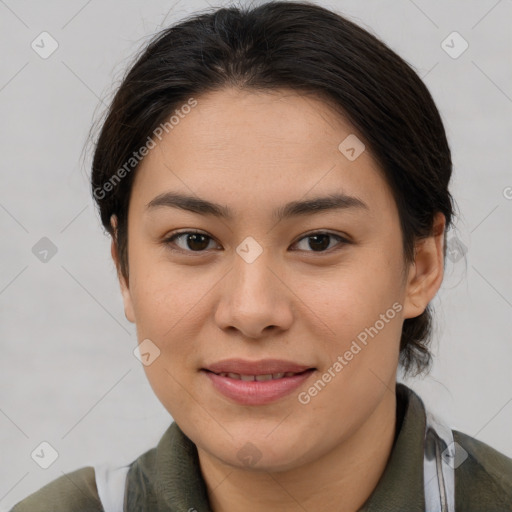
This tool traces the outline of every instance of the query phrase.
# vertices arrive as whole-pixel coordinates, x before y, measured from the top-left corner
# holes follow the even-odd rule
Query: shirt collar
[[[386,467],[376,487],[359,512],[384,512],[402,510],[410,512],[424,512],[423,451],[425,424],[425,409],[422,401],[411,389],[398,382],[396,386],[397,402],[397,427],[399,431]],[[205,482],[201,474],[197,450],[194,444],[181,430],[174,421],[161,438],[156,450],[154,485],[155,498],[160,510],[176,511],[194,509],[200,512],[210,511]]]

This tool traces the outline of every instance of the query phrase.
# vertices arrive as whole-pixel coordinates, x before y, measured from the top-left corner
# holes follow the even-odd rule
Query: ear
[[[133,304],[129,287],[129,285],[126,280],[121,271],[121,268],[117,244],[117,217],[113,214],[110,219],[114,235],[113,235],[111,243],[111,254],[116,268],[121,290],[124,306],[125,315],[128,321],[135,323],[135,318]]]
[[[446,220],[444,215],[439,212],[434,216],[433,234],[427,238],[419,240],[415,246],[415,255],[414,262],[410,265],[406,288],[406,294],[404,304],[404,318],[413,318],[418,316],[423,313],[429,303],[434,297],[441,285],[444,273],[444,236]]]

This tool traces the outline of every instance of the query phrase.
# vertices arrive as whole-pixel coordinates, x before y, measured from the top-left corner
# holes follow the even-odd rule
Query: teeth
[[[233,379],[245,381],[267,381],[276,379],[280,379],[284,377],[291,377],[296,374],[293,372],[283,372],[271,374],[255,375],[243,375],[235,373],[227,372],[222,372],[217,375],[224,377],[227,377]]]
[[[265,381],[272,380],[273,376],[272,374],[266,374],[264,375],[259,375],[255,377],[255,380],[258,381]]]

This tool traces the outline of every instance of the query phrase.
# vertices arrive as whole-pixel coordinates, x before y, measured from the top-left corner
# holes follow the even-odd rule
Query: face
[[[134,180],[128,215],[129,282],[121,281],[127,319],[136,323],[138,339],[161,352],[145,369],[154,393],[201,453],[237,467],[247,467],[247,456],[255,468],[285,470],[314,460],[350,438],[366,424],[395,381],[403,319],[421,314],[429,298],[412,295],[417,288],[411,268],[404,265],[398,212],[390,190],[369,151],[352,138],[339,149],[340,143],[356,131],[322,101],[287,91],[257,93],[228,89],[197,97],[197,106],[181,119],[143,159]]]

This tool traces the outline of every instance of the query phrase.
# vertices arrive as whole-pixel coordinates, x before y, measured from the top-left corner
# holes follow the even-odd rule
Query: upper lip
[[[234,373],[242,375],[262,375],[278,373],[286,373],[288,372],[299,373],[312,368],[311,366],[303,365],[290,361],[275,359],[266,359],[255,361],[240,359],[227,359],[210,364],[204,368],[214,373]]]

